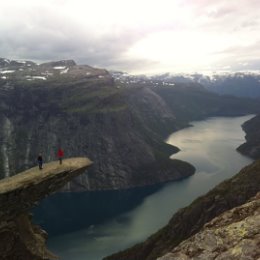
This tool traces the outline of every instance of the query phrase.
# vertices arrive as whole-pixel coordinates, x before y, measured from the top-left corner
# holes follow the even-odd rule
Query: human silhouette
[[[62,164],[62,160],[64,156],[64,152],[60,147],[58,150],[58,157],[60,164]]]
[[[38,160],[37,158],[38,161],[38,165],[40,170],[44,168],[42,167],[43,163],[43,160],[41,152],[38,156]]]

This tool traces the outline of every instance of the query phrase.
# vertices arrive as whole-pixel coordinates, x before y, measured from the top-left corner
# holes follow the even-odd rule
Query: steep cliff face
[[[136,86],[117,85],[111,76],[106,70],[93,68],[85,65],[76,65],[74,61],[64,61],[52,62],[39,65],[28,61],[24,62],[10,61],[3,58],[0,62],[0,167],[1,177],[12,176],[15,172],[24,170],[34,165],[37,154],[41,151],[45,161],[55,160],[58,147],[62,146],[67,157],[84,156],[91,154],[91,159],[96,162],[88,175],[82,175],[66,187],[71,191],[120,189],[147,185],[184,178],[194,173],[194,168],[189,164],[175,160],[170,160],[169,156],[179,149],[164,143],[164,139],[172,132],[188,125],[189,120],[222,113],[231,114],[240,106],[239,113],[255,112],[257,108],[256,104],[229,97],[223,104],[223,98],[201,89],[176,85],[174,88],[165,87],[153,88],[148,85]],[[206,101],[211,96],[211,102]],[[206,107],[210,107],[208,112]]]
[[[195,235],[185,241],[164,256],[157,259],[160,260],[178,260],[182,259],[189,260],[195,259],[206,260],[215,260],[228,259],[232,260],[243,259],[259,259],[260,255],[260,193],[249,202],[226,212],[215,218],[204,226],[202,230]]]
[[[140,259],[145,260],[147,259],[152,260],[164,255],[169,252],[183,241],[200,231],[203,226],[217,216],[228,210],[243,204],[258,192],[260,191],[260,161],[256,161],[255,163],[244,168],[235,176],[230,179],[223,182],[205,195],[198,198],[189,206],[178,211],[172,218],[166,226],[150,237],[146,241],[126,250],[114,255],[110,256],[104,259],[115,260],[119,259],[122,260],[138,260]],[[190,259],[184,257],[183,259]]]
[[[33,225],[31,221],[30,217],[28,213],[18,214],[15,219],[11,219],[3,223],[1,221],[0,231],[1,247],[0,245],[1,260],[18,260],[22,259],[45,260],[55,260],[59,258],[48,250],[46,246],[47,233],[38,226]]]
[[[246,137],[245,135],[246,142],[240,146],[239,146],[237,150],[243,154],[249,156],[254,159],[259,159],[260,157],[260,117],[259,115],[255,117],[248,121],[243,124],[243,128],[246,133]]]
[[[73,65],[67,73],[68,80],[64,80],[63,75],[51,76],[43,82],[26,82],[22,84],[17,81],[12,81],[12,87],[3,90],[5,85],[2,86],[1,135],[3,141],[1,147],[1,161],[0,165],[5,176],[13,175],[18,170],[23,170],[27,167],[31,167],[35,162],[35,158],[39,152],[43,153],[44,160],[49,161],[55,159],[57,148],[61,145],[65,151],[66,156],[75,156],[91,154],[91,159],[96,162],[89,175],[83,175],[74,181],[71,185],[67,186],[70,190],[93,190],[126,188],[151,184],[184,178],[194,173],[194,167],[184,162],[170,160],[169,155],[178,149],[163,143],[163,134],[155,129],[159,124],[162,129],[170,122],[174,130],[175,118],[169,110],[166,121],[164,112],[168,109],[161,98],[151,91],[142,89],[138,90],[118,89],[114,86],[112,78],[102,70],[98,71],[87,67],[79,69]],[[144,108],[141,112],[136,109],[134,103],[142,103]],[[157,104],[159,108],[149,109],[153,104]],[[82,78],[83,73],[88,74],[86,79]],[[50,64],[42,66],[46,68]],[[157,114],[153,115],[156,109]]]
[[[43,231],[40,227],[32,224],[29,217],[28,212],[39,200],[58,190],[74,177],[84,172],[92,163],[88,158],[73,158],[71,159],[64,160],[61,166],[56,160],[56,162],[45,164],[43,170],[40,170],[36,167],[14,176],[0,181],[0,237],[1,241],[0,250],[1,260],[13,260],[28,259],[41,260],[56,259],[58,258],[46,249],[45,244],[47,237],[47,233]]]
[[[179,161],[173,161],[169,159],[169,155],[178,149],[163,143],[163,137],[166,132],[170,132],[170,124],[173,130],[176,124],[174,116],[162,99],[152,91],[138,88],[134,90],[117,88],[107,71],[86,66],[78,66],[72,61],[60,61],[37,65],[33,63],[16,63],[9,61],[3,65],[2,72],[6,72],[0,81],[0,94],[1,98],[0,111],[0,134],[2,141],[0,155],[0,167],[4,177],[12,175],[18,170],[23,170],[35,164],[35,158],[40,151],[43,155],[45,161],[50,161],[56,158],[57,147],[62,146],[67,157],[91,154],[92,158],[96,163],[88,175],[82,175],[71,184],[66,187],[70,190],[98,190],[127,188],[152,184],[184,178],[194,173],[194,168],[189,164]],[[142,111],[138,111],[137,106],[143,106]],[[160,124],[161,131],[156,130]],[[163,128],[167,127],[167,131]]]

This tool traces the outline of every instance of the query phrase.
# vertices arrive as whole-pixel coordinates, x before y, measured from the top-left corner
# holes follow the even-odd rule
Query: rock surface
[[[215,218],[204,226],[202,230],[190,238],[184,241],[178,246],[174,248],[171,252],[162,257],[158,258],[158,260],[192,260],[196,259],[205,260],[238,260],[236,259],[245,260],[255,260],[260,258],[260,193],[249,202],[226,212]]]
[[[39,260],[56,259],[57,257],[47,250],[45,246],[47,235],[40,227],[32,224],[28,212],[33,206],[36,203],[41,199],[63,187],[66,183],[76,176],[83,173],[92,163],[88,158],[72,158],[64,160],[62,165],[59,165],[59,162],[52,162],[44,165],[44,169],[40,170],[36,167],[16,175],[0,181],[0,238],[1,242],[0,247],[1,260],[15,260],[28,259]]]

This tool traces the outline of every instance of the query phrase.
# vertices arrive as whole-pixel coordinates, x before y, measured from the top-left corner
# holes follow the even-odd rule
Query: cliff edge
[[[184,241],[178,246],[174,248],[171,252],[162,257],[158,258],[158,260],[185,260],[198,259],[202,260],[241,259],[259,259],[260,255],[260,237],[259,233],[260,229],[260,193],[259,193],[247,203],[226,212],[215,218],[204,226],[202,230],[190,238]]]
[[[31,259],[35,260],[50,259],[57,259],[57,257],[47,250],[45,246],[45,242],[47,238],[47,233],[38,226],[32,225],[28,212],[38,201],[61,188],[69,181],[73,178],[84,172],[92,163],[88,158],[71,158],[63,161],[61,166],[58,162],[52,162],[44,165],[44,168],[40,171],[37,166],[26,171],[9,178],[4,179],[0,181],[0,242],[1,240],[0,250],[1,260]]]

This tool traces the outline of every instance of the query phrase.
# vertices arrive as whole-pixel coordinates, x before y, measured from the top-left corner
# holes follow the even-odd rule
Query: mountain
[[[19,63],[10,61],[4,63],[2,74],[7,75],[0,83],[0,120],[1,124],[0,135],[2,139],[0,161],[1,172],[6,176],[12,175],[17,171],[33,166],[38,153],[42,153],[46,162],[56,158],[57,147],[62,146],[67,157],[91,154],[94,165],[88,174],[75,180],[74,184],[67,187],[71,190],[93,190],[126,188],[180,179],[189,176],[194,173],[194,167],[184,162],[169,159],[169,155],[179,150],[163,142],[163,134],[167,133],[180,127],[176,122],[174,115],[161,98],[149,89],[119,89],[115,86],[112,76],[105,70],[92,68],[88,66],[80,66],[71,61],[52,62],[38,65],[26,62]],[[161,132],[156,128],[161,127]]]
[[[132,84],[130,83],[143,84],[148,83],[154,86],[158,85],[173,86],[180,83],[186,84],[193,83],[197,83],[203,86],[210,91],[222,95],[230,95],[240,97],[260,98],[260,73],[252,72],[243,72],[215,74],[209,75],[211,76],[197,73],[191,74],[174,74],[166,73],[159,75],[152,76],[138,75],[139,76],[125,74],[127,73],[112,72],[112,74],[119,83]]]
[[[57,149],[61,146],[65,152],[65,157],[88,156],[94,163],[85,175],[82,175],[66,186],[67,191],[125,189],[176,180],[190,176],[196,170],[190,164],[177,160],[170,160],[169,155],[179,149],[164,143],[165,138],[172,132],[188,126],[190,121],[202,119],[211,116],[232,116],[259,112],[259,102],[252,99],[224,96],[213,93],[198,82],[166,82],[158,80],[150,80],[143,76],[141,81],[137,80],[121,81],[111,75],[108,71],[84,65],[77,65],[73,60],[67,60],[38,64],[28,61],[16,61],[0,59],[0,163],[1,177],[9,177],[36,164],[35,160],[39,152],[43,153],[44,163],[56,159]],[[220,214],[246,202],[259,191],[259,177],[260,165],[259,161],[245,168],[236,176],[224,182],[207,194],[197,199],[189,206],[176,213],[167,226],[152,236],[147,241],[108,259],[155,259],[169,252],[181,242],[200,231],[205,224]],[[27,217],[23,223],[29,222]]]
[[[219,75],[214,75],[213,77],[209,78],[205,78],[200,79],[200,83],[204,85],[210,90],[217,93],[224,95],[231,95],[241,97],[243,97],[260,98],[260,74],[248,73],[233,73],[235,74]]]
[[[77,65],[73,60],[65,60],[40,64],[36,64],[30,61],[13,61],[1,58],[0,67],[0,161],[1,177],[7,177],[34,165],[39,151],[43,154],[45,162],[56,159],[57,150],[61,145],[65,153],[65,157],[87,156],[91,154],[91,159],[94,163],[93,167],[88,171],[88,175],[82,175],[65,188],[70,191],[89,190],[101,190],[122,189],[150,185],[185,178],[194,173],[195,168],[186,162],[168,159],[172,153],[177,152],[177,148],[164,143],[165,138],[171,133],[189,125],[189,121],[217,115],[238,115],[259,112],[260,107],[256,101],[231,97],[223,97],[208,91],[198,83],[180,83],[173,85],[142,83],[132,82],[128,83],[120,82],[104,69],[99,69],[84,65]]]
[[[180,210],[172,217],[167,225],[151,236],[144,242],[136,245],[131,248],[113,255],[105,258],[107,260],[140,260],[152,260],[162,256],[170,252],[188,252],[183,249],[188,247],[191,249],[189,256],[181,255],[182,258],[174,258],[171,260],[184,259],[190,259],[191,255],[195,256],[205,251],[210,251],[209,247],[209,243],[214,247],[214,237],[209,232],[205,243],[200,233],[204,225],[212,220],[216,227],[218,224],[214,218],[231,209],[241,206],[260,191],[260,159],[252,164],[244,168],[235,176],[221,183],[206,194],[196,199],[188,206]],[[223,216],[228,216],[225,223],[234,224],[243,219],[243,214],[238,215],[232,221],[229,213],[228,212],[218,218],[223,220]],[[193,248],[197,248],[196,238],[190,238],[194,235],[201,238],[200,250],[192,252]],[[239,229],[235,231],[242,235],[245,235],[243,227],[236,225]],[[219,253],[224,250],[220,243],[219,248],[215,248],[215,254]],[[227,242],[225,247],[227,251],[232,249],[232,244]],[[163,260],[170,260],[171,253],[169,255],[158,259]],[[198,259],[217,259],[215,258],[210,258],[208,254],[208,258],[195,258]],[[218,259],[243,259],[241,258],[225,258]],[[255,221],[259,218],[259,211],[256,216]],[[212,228],[212,222],[206,225]],[[187,239],[193,243],[187,242],[181,243]],[[239,214],[240,210],[234,210],[235,212]],[[258,222],[254,222],[255,226],[260,224]],[[220,227],[224,221],[219,222]],[[257,231],[259,237],[259,228]],[[242,238],[250,238],[248,236]],[[246,210],[246,207],[242,206]]]
[[[239,146],[237,150],[243,154],[252,157],[250,158],[259,159],[260,157],[260,117],[259,115],[255,117],[248,121],[243,124],[243,129],[246,133],[245,140],[246,138],[246,142],[240,146]]]
[[[260,73],[240,72],[232,73],[213,74],[210,76],[202,74],[194,73],[196,74],[190,74],[176,75],[164,74],[164,76],[159,76],[160,80],[167,83],[188,83],[192,82],[194,83],[198,83],[202,85],[210,91],[217,93],[221,95],[230,95],[240,97],[260,98]],[[156,75],[155,79],[159,78]]]

